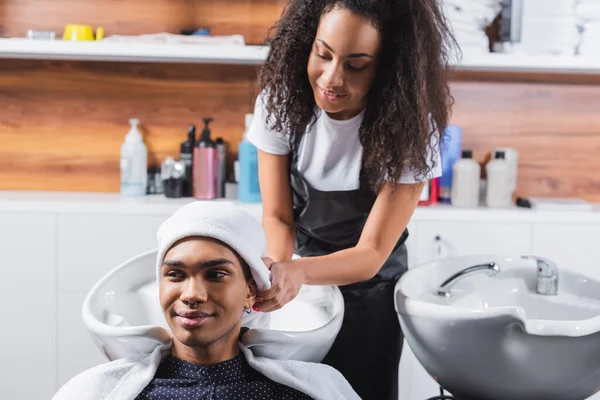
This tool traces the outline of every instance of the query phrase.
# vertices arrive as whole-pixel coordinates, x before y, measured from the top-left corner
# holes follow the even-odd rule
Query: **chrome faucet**
[[[489,262],[491,263],[479,264],[474,266],[468,267],[454,274],[442,283],[439,287],[437,291],[437,295],[444,297],[451,297],[451,289],[457,281],[463,278],[468,275],[478,272],[486,272],[489,276],[493,276],[497,275],[500,271],[499,266],[493,262]]]
[[[557,265],[553,262],[547,259],[541,257],[528,255],[526,256],[522,256],[523,259],[536,261],[537,271],[537,294],[546,295],[550,296],[558,294],[558,285],[559,273]]]

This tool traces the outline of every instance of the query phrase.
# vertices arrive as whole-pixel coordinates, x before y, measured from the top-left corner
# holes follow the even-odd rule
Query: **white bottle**
[[[505,154],[502,150],[495,153],[495,158],[487,164],[486,168],[487,176],[487,191],[486,198],[487,206],[491,208],[507,208],[511,206],[512,202],[512,188],[513,184],[512,179],[512,169],[510,164],[505,159]]]
[[[513,148],[504,147],[494,148],[494,154],[500,151],[505,152],[505,159],[511,168],[512,193],[514,194],[517,188],[518,164],[518,152]]]
[[[143,141],[142,136],[138,129],[139,119],[130,119],[131,129],[127,134],[124,142],[121,147],[120,158],[120,165],[121,181],[120,190],[122,195],[130,197],[146,195],[147,187],[147,149]]]
[[[480,181],[481,169],[479,163],[472,159],[472,150],[464,150],[462,153],[462,158],[454,163],[453,168],[451,196],[451,202],[452,206],[464,208],[475,208],[479,205],[480,189]]]

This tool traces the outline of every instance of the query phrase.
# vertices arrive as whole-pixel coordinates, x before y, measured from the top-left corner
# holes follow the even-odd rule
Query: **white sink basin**
[[[140,357],[150,354],[157,345],[170,342],[171,334],[161,310],[155,273],[157,251],[153,250],[126,261],[108,273],[90,290],[83,303],[82,314],[84,322],[96,344],[109,360]],[[312,286],[304,285],[294,300],[275,312],[243,314],[242,325],[251,329],[243,337],[243,343],[254,351],[255,355],[276,359],[321,362],[330,349],[341,327],[344,313],[344,304],[341,292],[336,286]]]
[[[408,271],[396,285],[396,308],[405,337],[415,355],[430,375],[459,400],[584,400],[600,390],[600,282],[560,268],[558,296],[549,296],[536,294],[537,274],[535,262],[517,257],[485,256],[468,256],[442,260],[421,265]],[[493,262],[499,266],[500,271],[494,278],[478,272],[470,274],[457,281],[448,297],[438,296],[437,287],[453,274],[471,266]]]

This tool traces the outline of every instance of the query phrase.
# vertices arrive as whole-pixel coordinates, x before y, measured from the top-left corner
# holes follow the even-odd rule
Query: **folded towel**
[[[458,32],[454,32],[457,43],[462,47],[463,46],[473,45],[481,47],[489,47],[489,39],[483,31],[479,34],[463,33],[459,31]]]
[[[594,43],[589,45],[583,44],[581,45],[578,50],[578,55],[582,57],[592,57],[595,59],[597,59],[600,47],[600,43]]]
[[[490,25],[493,21],[496,15],[492,12],[485,14],[469,14],[461,12],[456,11],[451,9],[444,9],[443,12],[446,18],[451,24],[458,23],[471,25],[477,28],[482,29]]]
[[[171,354],[171,343],[157,346],[151,353],[140,359],[122,359],[99,365],[84,372],[71,379],[56,393],[52,400],[134,400],[152,380],[163,358]],[[288,360],[284,361],[273,360],[255,356],[252,351],[240,344],[240,349],[244,354],[250,366],[271,380],[295,389],[317,400],[361,400],[343,376],[335,369],[327,365]]]
[[[195,236],[202,236],[216,239],[224,243],[236,251],[241,258],[247,262],[259,291],[263,291],[271,287],[270,272],[262,260],[266,250],[266,239],[261,225],[255,218],[237,209],[233,203],[221,201],[195,201],[180,208],[159,227],[157,234],[158,245],[157,268],[157,279],[160,275],[160,271],[165,254],[176,242],[184,238]]]
[[[540,17],[551,17],[574,16],[575,14],[576,0],[552,0],[550,4],[549,4],[548,0],[527,0],[523,2],[523,7],[522,16]]]
[[[124,35],[112,35],[103,39],[103,41],[121,43],[150,44],[186,44],[209,45],[244,45],[245,41],[243,35],[217,36],[195,35],[180,35],[163,32],[163,33],[146,34],[134,36]]]
[[[576,46],[580,40],[580,35],[576,18],[544,18],[524,17],[523,21],[521,39],[520,43],[526,47],[531,48],[539,47],[544,48],[559,46],[559,47],[568,46]]]
[[[583,4],[578,4],[575,10],[576,15],[581,19],[585,21],[600,20],[600,4],[582,3]]]
[[[577,46],[573,45],[569,46],[563,45],[549,45],[544,47],[538,46],[530,47],[521,43],[515,43],[510,46],[504,46],[504,52],[508,53],[525,54],[535,56],[551,55],[554,56],[572,56],[576,54],[577,50]]]

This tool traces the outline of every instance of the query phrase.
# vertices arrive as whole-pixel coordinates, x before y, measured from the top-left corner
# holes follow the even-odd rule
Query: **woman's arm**
[[[370,279],[378,272],[390,255],[393,249],[407,225],[418,203],[424,184],[401,184],[394,193],[390,183],[383,185],[368,218],[358,243],[355,247],[319,257],[307,257],[289,261],[272,263],[271,267],[273,287],[259,295],[264,301],[256,306],[263,311],[273,311],[280,308],[296,296],[302,284],[329,285],[344,285]]]
[[[267,244],[266,257],[276,261],[290,261],[294,252],[295,230],[292,209],[292,198],[289,177],[289,155],[274,155],[258,150],[259,179],[262,198],[263,211],[262,224],[266,234]]]

